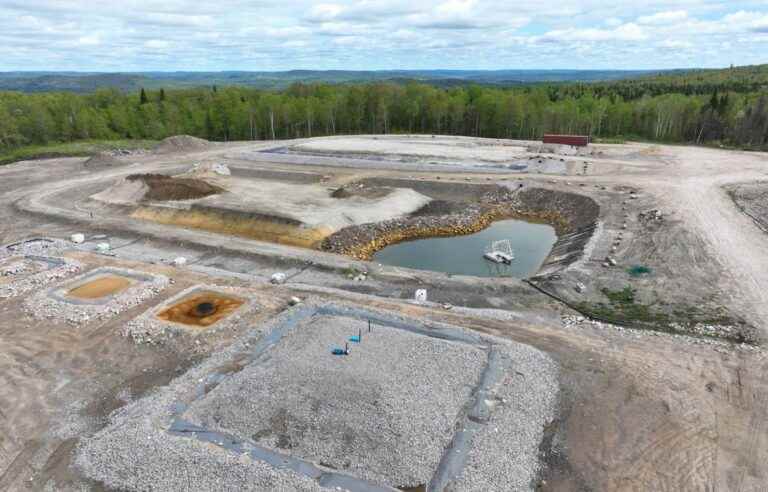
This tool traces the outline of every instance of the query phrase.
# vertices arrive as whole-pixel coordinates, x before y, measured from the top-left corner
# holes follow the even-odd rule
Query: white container
[[[84,242],[85,238],[84,234],[78,233],[74,234],[73,233],[70,237],[71,242],[75,243],[76,244],[80,244]]]
[[[173,260],[174,267],[175,266],[180,267],[186,265],[187,263],[187,259],[184,257],[178,257]]]
[[[282,272],[278,272],[271,275],[270,282],[274,284],[281,284],[285,283],[286,279],[286,275]]]
[[[414,296],[414,299],[419,302],[426,302],[427,300],[427,290],[425,289],[417,289]]]
[[[108,252],[111,248],[109,243],[98,243],[96,246],[96,250],[101,253],[103,253]]]

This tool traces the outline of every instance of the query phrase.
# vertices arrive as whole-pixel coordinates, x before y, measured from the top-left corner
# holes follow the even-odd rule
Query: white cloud
[[[688,13],[684,10],[676,10],[672,11],[660,12],[652,15],[640,16],[637,20],[638,24],[655,25],[662,25],[671,24],[682,21],[688,18]]]
[[[585,41],[589,42],[608,41],[639,41],[647,39],[647,35],[639,25],[632,23],[627,23],[619,26],[613,29],[606,29],[590,28],[578,29],[574,28],[568,29],[549,31],[540,38],[545,41]]]
[[[679,40],[665,40],[657,45],[662,48],[672,49],[676,50],[677,49],[688,49],[693,47],[693,44],[687,41]]]
[[[313,20],[322,21],[327,21],[332,20],[339,16],[343,12],[344,8],[340,5],[336,4],[317,4],[310,11],[308,17]]]
[[[90,35],[88,36],[82,36],[78,38],[77,44],[81,46],[96,46],[101,44],[101,39],[99,35]]]
[[[768,14],[766,13],[739,11],[739,12],[725,16],[723,20],[724,23],[731,27],[738,27],[749,31],[761,33],[768,33]]]
[[[182,0],[110,2],[92,0],[0,0],[0,18],[7,20],[0,32],[0,70],[184,70],[330,68],[338,69],[417,68],[654,68],[759,63],[768,61],[763,53],[768,39],[768,0],[652,0],[630,3],[613,0],[561,0],[547,3],[492,0],[241,0]]]
[[[153,39],[145,42],[143,46],[146,48],[154,50],[162,50],[166,49],[172,45],[168,41],[162,40]]]

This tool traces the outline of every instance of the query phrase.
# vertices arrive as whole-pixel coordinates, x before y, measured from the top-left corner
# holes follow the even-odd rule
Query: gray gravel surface
[[[204,399],[194,404],[186,416],[205,427],[254,438],[258,444],[290,453],[383,485],[415,486],[429,481],[453,432],[453,426],[462,407],[468,400],[486,362],[486,352],[478,348],[414,334],[377,325],[369,335],[366,322],[344,317],[317,316],[308,320],[282,340],[262,364],[253,364],[219,386]],[[349,336],[357,335],[360,327],[365,327],[362,344],[350,343],[351,353],[347,356],[331,356],[332,347],[342,347]]]
[[[474,398],[473,389],[485,364],[485,350],[473,344],[496,344],[496,350],[505,353],[506,377],[495,388],[483,388],[494,404],[489,423],[474,438],[479,449],[470,453],[467,466],[452,490],[517,490],[535,477],[541,433],[556,398],[555,367],[547,357],[525,346],[430,321],[425,322],[346,304],[329,305],[310,300],[247,332],[239,341],[216,353],[163,388],[112,413],[109,425],[92,437],[81,439],[74,464],[84,475],[116,489],[135,490],[321,490],[316,481],[283,468],[279,470],[251,458],[192,437],[172,435],[167,432],[179,411],[186,420],[208,419],[212,428],[217,426],[299,458],[304,452],[327,464],[330,459],[348,467],[337,471],[397,483],[391,476],[420,475],[415,480],[431,479],[436,463]],[[333,357],[329,350],[357,331],[361,322],[348,317],[382,318],[381,325],[412,326],[427,333],[461,339],[468,343],[450,342],[381,326],[370,336],[363,332],[363,345],[353,347],[350,356]],[[286,336],[239,371],[221,380],[221,370],[241,358],[288,327]],[[325,314],[308,317],[320,307]],[[221,383],[209,388],[211,380]]]
[[[152,418],[133,418],[130,426],[117,426],[107,434],[101,434],[81,447],[75,465],[85,470],[89,476],[101,481],[107,486],[118,489],[143,491],[152,490],[224,491],[240,490],[265,491],[315,491],[328,490],[321,487],[312,479],[275,468],[265,463],[251,459],[247,454],[240,455],[190,438],[172,438],[158,431]]]
[[[500,352],[507,371],[503,379],[490,390],[486,403],[492,408],[491,417],[472,441],[465,469],[453,483],[454,490],[491,492],[532,490],[539,470],[538,447],[542,440],[545,426],[554,420],[558,397],[558,367],[550,358],[541,352],[524,345],[510,344]]]

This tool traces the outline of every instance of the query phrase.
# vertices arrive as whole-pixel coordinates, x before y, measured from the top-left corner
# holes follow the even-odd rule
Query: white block
[[[84,234],[78,233],[74,234],[73,233],[70,237],[71,242],[75,243],[76,244],[80,244],[84,242],[85,238]]]
[[[285,283],[286,279],[286,275],[282,272],[273,273],[270,279],[271,283],[276,284],[281,284]]]

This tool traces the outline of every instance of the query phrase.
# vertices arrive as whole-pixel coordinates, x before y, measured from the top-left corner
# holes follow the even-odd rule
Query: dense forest
[[[768,147],[768,92],[760,80],[697,73],[595,84],[558,84],[500,88],[477,85],[443,88],[421,83],[309,84],[297,83],[280,92],[238,87],[121,92],[110,88],[88,94],[0,92],[0,152],[22,146],[92,139],[159,139],[176,134],[188,134],[219,141],[292,138],[340,134],[428,133],[503,138],[538,139],[545,132],[589,134],[598,139],[638,139],[668,142],[729,145],[764,149]]]

